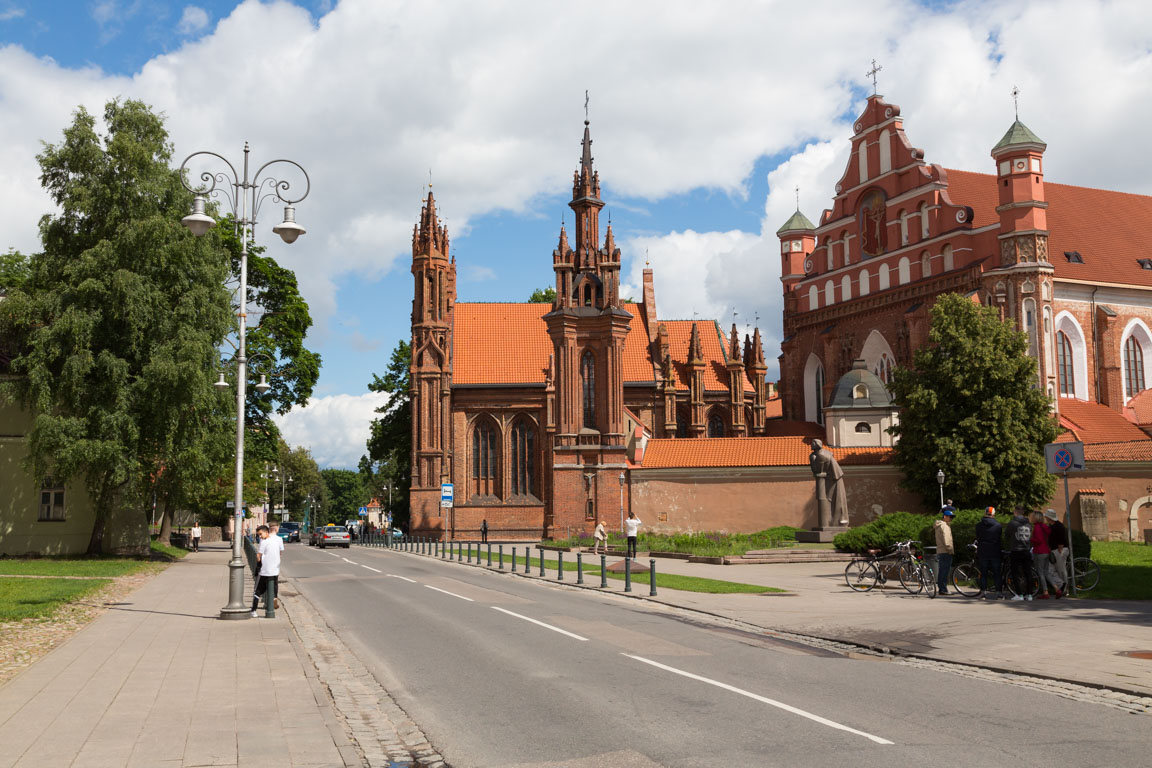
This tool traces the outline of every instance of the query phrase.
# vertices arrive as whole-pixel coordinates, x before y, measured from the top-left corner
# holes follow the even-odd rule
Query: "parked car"
[[[397,527],[392,527],[392,537],[395,539],[400,539],[405,535],[403,531]]]
[[[309,546],[317,546],[325,526],[316,526],[310,533],[308,542]]]
[[[300,527],[300,523],[294,522],[285,522],[280,524],[278,535],[287,543],[295,542],[299,543],[301,540]]]
[[[345,526],[330,526],[323,527],[318,542],[318,546],[321,550],[327,546],[342,546],[345,548],[350,548],[351,540],[350,534]]]

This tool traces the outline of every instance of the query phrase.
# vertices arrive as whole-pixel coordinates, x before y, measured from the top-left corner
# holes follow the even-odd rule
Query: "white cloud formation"
[[[180,34],[186,36],[198,33],[205,29],[209,25],[210,18],[206,10],[197,6],[186,6],[183,10],[181,18],[177,25],[177,29]]]
[[[25,14],[25,10],[23,8],[15,7],[11,7],[0,11],[0,21],[6,21],[18,18],[22,18]]]
[[[366,442],[370,432],[370,423],[376,417],[375,410],[390,400],[388,393],[372,393],[358,395],[335,395],[324,397],[313,397],[305,408],[298,408],[274,419],[287,443],[292,446],[308,446],[320,467],[356,468],[360,457],[367,452]]]

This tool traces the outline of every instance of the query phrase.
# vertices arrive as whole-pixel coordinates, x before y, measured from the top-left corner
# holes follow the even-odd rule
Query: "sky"
[[[283,157],[306,168],[312,189],[295,214],[308,233],[290,247],[270,233],[280,213],[272,204],[263,209],[255,239],[295,272],[315,322],[308,341],[325,363],[312,401],[279,420],[288,442],[309,447],[321,466],[356,467],[374,411],[388,396],[366,391],[373,373],[382,373],[397,342],[409,336],[411,231],[430,181],[451,237],[461,301],[524,301],[534,289],[552,284],[551,255],[563,220],[570,222],[571,175],[578,165],[587,91],[595,162],[623,261],[624,295],[639,296],[642,269],[652,266],[660,318],[718,318],[723,328],[760,326],[773,379],[781,334],[780,260],[775,231],[798,207],[816,222],[846,164],[852,123],[873,87],[867,72],[878,62],[877,90],[902,110],[905,132],[931,164],[993,173],[990,150],[1014,120],[1012,88],[1019,87],[1019,118],[1047,143],[1047,180],[1152,195],[1147,126],[1152,124],[1152,3],[1075,0],[817,2],[649,0],[322,1],[0,0],[0,249],[38,251],[37,221],[53,205],[41,189],[35,156],[44,142],[57,143],[79,105],[98,115],[112,97],[141,99],[166,116],[176,162],[199,150],[215,151],[237,165],[249,141],[253,167]]]

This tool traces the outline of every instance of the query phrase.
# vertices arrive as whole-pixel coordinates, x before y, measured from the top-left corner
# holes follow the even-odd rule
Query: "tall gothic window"
[[[709,417],[707,424],[707,433],[709,438],[721,438],[725,436],[725,431],[722,417],[718,413],[712,412]]]
[[[687,415],[683,409],[677,409],[676,428],[676,438],[687,438],[689,435],[688,425],[689,419]]]
[[[1146,388],[1145,384],[1143,354],[1142,348],[1134,335],[1130,335],[1124,345],[1124,358],[1125,380],[1127,391],[1127,396],[1131,398]]]
[[[581,384],[583,419],[583,427],[596,429],[596,421],[595,396],[596,392],[595,377],[595,358],[591,351],[586,351],[582,357],[581,368]]]
[[[534,485],[535,459],[534,446],[535,430],[532,424],[526,419],[521,418],[513,428],[511,446],[511,458],[512,486],[511,491],[513,495],[530,495],[534,493]]]
[[[815,372],[814,390],[816,410],[816,422],[822,425],[824,424],[823,403],[824,372],[822,366]]]
[[[496,480],[499,457],[497,450],[496,430],[490,422],[482,420],[475,425],[472,437],[472,475],[475,494],[481,496],[496,496],[497,485]]]
[[[1057,364],[1059,380],[1059,392],[1061,396],[1074,397],[1075,393],[1072,344],[1064,331],[1058,331],[1056,335],[1057,357]]]

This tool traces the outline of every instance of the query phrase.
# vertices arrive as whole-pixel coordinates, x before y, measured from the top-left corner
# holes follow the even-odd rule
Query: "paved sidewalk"
[[[762,628],[846,642],[902,654],[1125,691],[1141,696],[1152,696],[1152,660],[1120,655],[1132,651],[1152,652],[1152,602],[1071,599],[1024,602],[975,600],[957,596],[931,598],[910,595],[900,587],[856,594],[844,584],[844,563],[725,565],[700,564],[669,558],[655,558],[657,573],[672,573],[789,589],[789,594],[704,594],[659,588],[657,597],[649,598],[647,584],[633,584],[632,596],[715,615]],[[547,579],[555,580],[556,552],[545,552]],[[622,582],[609,579],[608,591],[621,592]],[[585,587],[598,588],[598,579],[588,579]],[[565,563],[574,562],[576,553],[565,553]],[[565,581],[571,586],[575,574],[568,574]],[[609,556],[609,566],[623,558]],[[639,561],[647,567],[650,558],[642,556]],[[589,554],[584,562],[599,562]]]
[[[283,613],[274,620],[221,621],[216,618],[227,597],[227,550],[224,545],[210,545],[171,566],[0,689],[0,766],[71,766],[75,768],[102,766],[359,766],[363,762],[350,743],[313,666]]]

